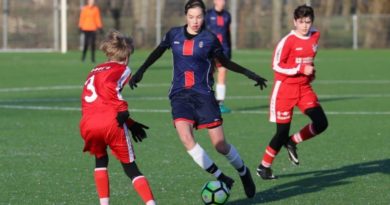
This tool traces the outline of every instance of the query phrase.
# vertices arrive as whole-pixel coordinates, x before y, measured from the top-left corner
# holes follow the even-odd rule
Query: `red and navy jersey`
[[[218,12],[214,9],[209,9],[211,10],[208,10],[205,17],[205,21],[207,29],[208,29],[215,34],[220,41],[223,47],[225,54],[225,56],[227,52],[230,55],[231,44],[230,39],[230,32],[231,16],[229,12],[225,10]],[[226,56],[228,57],[230,58],[230,56]]]
[[[171,48],[173,56],[173,76],[172,85],[170,91],[170,97],[181,90],[187,89],[191,89],[199,93],[206,94],[214,94],[212,89],[214,82],[213,76],[214,68],[214,62],[213,60],[216,54],[223,51],[221,44],[215,35],[206,29],[202,29],[201,32],[191,39],[186,38],[185,32],[186,26],[172,28],[166,35],[159,46],[165,48]]]
[[[292,31],[281,40],[276,47],[274,51],[273,58],[272,67],[275,73],[275,80],[282,81],[286,83],[309,83],[314,76],[307,76],[302,73],[302,71],[306,65],[314,65],[314,59],[316,55],[318,46],[318,42],[320,37],[320,32],[312,28],[309,32],[308,36],[302,37],[295,33],[295,31]]]
[[[89,115],[93,115],[99,113],[116,113],[122,111],[128,110],[128,105],[126,101],[122,98],[121,92],[123,87],[127,82],[130,78],[131,72],[130,68],[125,65],[114,62],[108,62],[99,65],[92,69],[88,76],[83,88],[82,95],[81,94],[82,113],[83,117]]]

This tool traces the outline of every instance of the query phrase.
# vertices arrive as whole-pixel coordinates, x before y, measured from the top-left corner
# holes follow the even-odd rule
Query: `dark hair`
[[[185,5],[185,15],[186,15],[189,9],[198,7],[202,9],[203,14],[207,13],[206,12],[206,7],[203,1],[201,0],[189,0]]]
[[[313,8],[305,4],[305,5],[298,6],[294,11],[294,18],[295,20],[305,17],[309,17],[313,22],[314,20],[314,12]]]

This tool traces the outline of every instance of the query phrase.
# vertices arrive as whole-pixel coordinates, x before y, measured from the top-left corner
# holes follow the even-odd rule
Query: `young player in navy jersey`
[[[231,60],[231,40],[230,31],[231,17],[229,12],[225,10],[225,6],[226,2],[225,0],[214,0],[214,8],[207,11],[205,18],[206,27],[217,36],[218,40],[221,42],[225,56]],[[231,110],[224,105],[224,102],[226,94],[226,77],[227,71],[225,67],[216,60],[216,66],[218,69],[217,75],[216,92],[216,98],[219,104],[222,113],[229,113]]]
[[[261,89],[266,86],[265,79],[231,61],[224,55],[222,46],[216,36],[204,28],[204,22],[205,6],[202,0],[189,0],[185,6],[185,12],[187,24],[184,26],[172,28],[165,36],[163,40],[160,44],[150,55],[129,82],[131,88],[134,88],[142,79],[144,73],[166,50],[170,48],[173,54],[173,76],[172,85],[170,89],[169,96],[171,103],[174,125],[180,138],[188,153],[199,166],[208,172],[212,174],[219,180],[224,182],[230,189],[235,181],[222,173],[222,172],[210,158],[205,151],[194,139],[193,129],[207,128],[212,143],[217,151],[225,156],[232,165],[239,173],[247,197],[253,197],[255,193],[255,186],[248,168],[245,165],[235,147],[227,142],[224,136],[221,114],[212,89],[213,81],[213,67],[214,59],[218,59],[226,68],[244,75],[256,82],[255,86],[260,86]]]

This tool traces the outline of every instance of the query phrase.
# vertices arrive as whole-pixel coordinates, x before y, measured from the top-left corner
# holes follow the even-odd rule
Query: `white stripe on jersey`
[[[292,68],[283,68],[279,66],[281,56],[283,48],[284,48],[286,40],[290,36],[294,34],[290,33],[281,40],[276,47],[272,65],[274,70],[277,72],[287,75],[295,75],[297,74],[299,70],[300,64],[297,65],[299,66]]]
[[[270,121],[272,122],[276,122],[276,100],[278,92],[282,82],[280,81],[276,81],[274,86],[271,98],[270,107]]]
[[[116,89],[118,98],[120,100],[124,100],[122,96],[120,91],[121,91],[126,81],[129,77],[131,73],[131,69],[127,66],[125,70],[119,80],[118,80]]]
[[[125,132],[126,140],[127,143],[130,163],[134,161],[135,161],[135,155],[132,143],[130,138],[129,131],[126,124],[125,125],[124,123],[123,128]]]

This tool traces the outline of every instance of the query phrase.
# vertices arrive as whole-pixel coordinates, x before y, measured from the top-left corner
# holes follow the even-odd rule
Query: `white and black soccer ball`
[[[222,205],[226,203],[230,195],[230,192],[225,183],[224,183],[220,181],[208,181],[203,187],[201,191],[201,198],[205,205]]]

